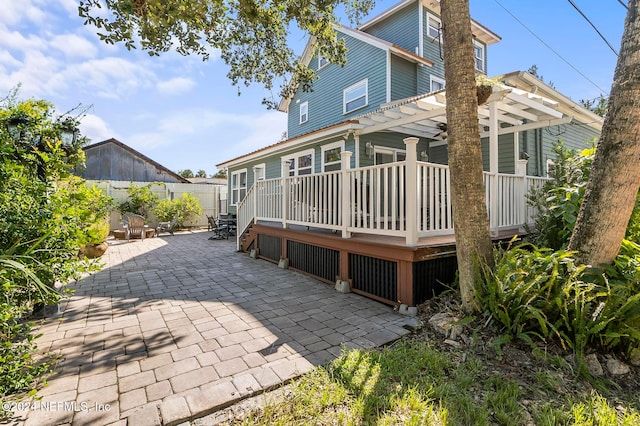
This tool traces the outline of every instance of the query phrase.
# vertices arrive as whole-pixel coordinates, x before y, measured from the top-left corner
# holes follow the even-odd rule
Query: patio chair
[[[230,225],[226,220],[222,220],[219,218],[213,221],[212,229],[214,233],[214,235],[208,238],[210,239],[208,240],[228,239],[230,232]]]
[[[136,214],[128,213],[123,216],[123,225],[125,232],[125,236],[126,240],[130,240],[132,236],[134,237],[139,236],[143,241],[146,233],[145,220],[143,216]]]
[[[178,219],[178,215],[176,214],[171,221],[163,222],[159,222],[158,226],[156,227],[156,231],[155,235],[158,236],[161,231],[169,232],[173,237],[174,233],[174,227],[176,226]]]
[[[212,216],[206,215],[208,223],[208,231],[213,231],[216,227],[217,226],[216,223],[215,218]]]

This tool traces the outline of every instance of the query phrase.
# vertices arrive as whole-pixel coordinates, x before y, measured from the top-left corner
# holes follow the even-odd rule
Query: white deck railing
[[[418,237],[452,234],[454,229],[451,201],[451,185],[449,168],[445,165],[413,161],[409,161],[352,169],[348,168],[350,154],[343,157],[343,170],[311,175],[289,177],[258,181],[249,190],[246,197],[238,206],[238,236],[242,234],[252,221],[278,221],[286,228],[291,224],[341,231],[344,238],[353,233],[365,233],[406,237],[408,245],[414,245]],[[502,228],[516,228],[532,222],[535,212],[527,203],[526,197],[531,189],[539,187],[548,179],[521,175],[495,174],[484,172],[487,206],[491,230],[496,231]],[[415,176],[415,185],[410,182],[409,175]],[[415,174],[410,173],[411,163],[415,168]],[[491,213],[492,206],[496,206],[495,214]],[[283,172],[288,172],[288,167],[283,167]]]

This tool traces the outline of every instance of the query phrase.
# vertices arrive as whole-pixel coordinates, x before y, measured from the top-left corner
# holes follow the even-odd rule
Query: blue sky
[[[267,110],[260,102],[268,94],[259,86],[241,88],[241,96],[226,78],[227,68],[214,54],[209,62],[171,52],[154,59],[142,51],[128,51],[122,46],[109,46],[100,41],[91,27],[84,26],[77,14],[78,0],[0,0],[0,95],[4,96],[20,82],[22,98],[42,98],[53,102],[60,114],[80,104],[89,108],[80,129],[93,143],[114,137],[174,171],[186,168],[214,173],[216,164],[278,141],[286,126],[286,114]],[[555,0],[470,0],[471,17],[502,37],[502,41],[488,48],[488,75],[495,75],[518,70],[526,70],[535,63],[546,82],[551,81],[559,91],[575,100],[590,99],[609,92],[617,58],[591,27],[567,1]],[[615,48],[619,49],[626,11],[617,0],[573,0]],[[291,38],[292,47],[300,54],[307,39],[297,31]],[[373,16],[396,4],[397,0],[377,1]],[[505,8],[554,50],[549,49],[507,12]]]

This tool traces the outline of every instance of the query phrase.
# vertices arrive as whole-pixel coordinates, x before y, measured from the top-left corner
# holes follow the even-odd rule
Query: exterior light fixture
[[[372,158],[374,153],[374,147],[370,140],[365,144],[365,153],[368,158]]]
[[[25,136],[25,132],[24,128],[30,121],[29,117],[25,113],[20,113],[10,117],[6,123],[7,129],[10,135],[16,142],[22,140]]]
[[[429,158],[428,154],[426,150],[424,150],[420,152],[420,157],[421,161],[426,162],[428,162]]]
[[[72,118],[68,118],[63,121],[60,124],[61,135],[61,139],[63,144],[69,146],[75,144],[76,140],[77,140],[78,130],[76,126],[75,120],[71,119]]]

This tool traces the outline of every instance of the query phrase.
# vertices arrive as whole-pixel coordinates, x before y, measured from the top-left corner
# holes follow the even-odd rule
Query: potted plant
[[[108,249],[107,239],[109,234],[110,228],[108,217],[101,218],[87,228],[87,241],[85,245],[80,248],[80,255],[91,259],[102,256]]]

